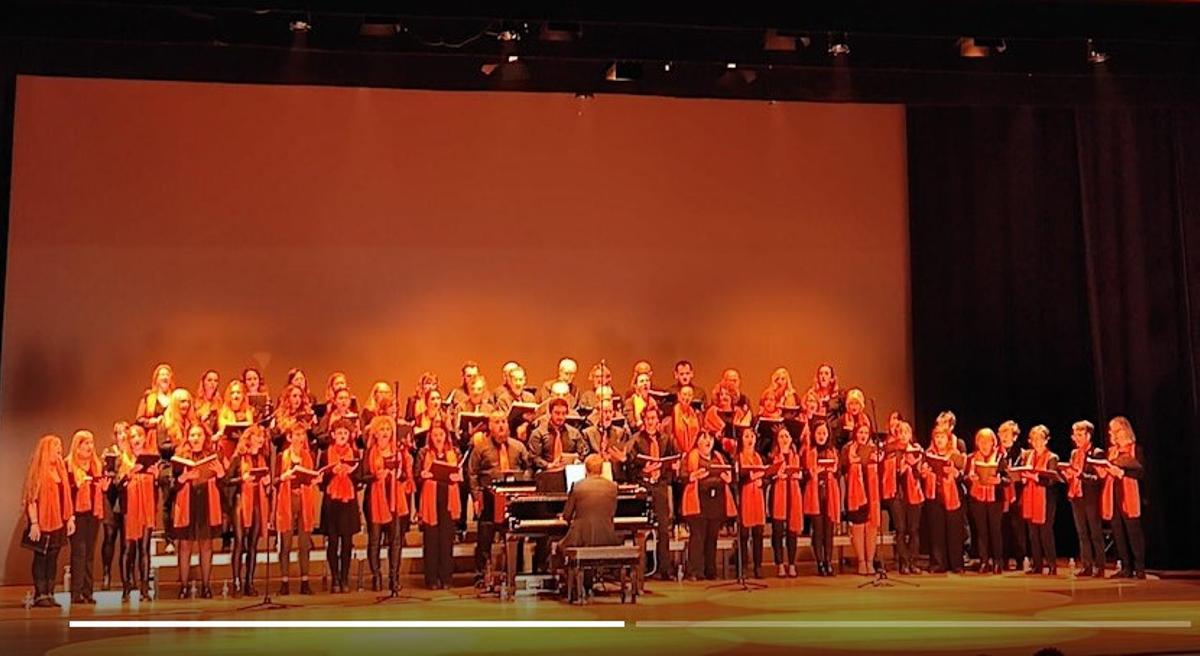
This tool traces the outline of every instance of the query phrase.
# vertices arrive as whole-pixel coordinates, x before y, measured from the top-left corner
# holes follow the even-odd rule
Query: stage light
[[[736,62],[730,62],[726,64],[726,68],[731,70],[737,68],[737,66]]]
[[[294,33],[300,34],[311,32],[311,24],[305,20],[295,20],[290,22],[289,29]]]
[[[1093,39],[1088,38],[1087,41],[1087,61],[1092,64],[1095,65],[1103,64],[1109,60],[1109,56],[1107,52],[1098,49]]]
[[[507,56],[507,62],[510,63],[514,63],[518,61],[519,61],[519,56],[514,54],[511,54]]]
[[[1007,49],[1007,45],[1004,39],[987,38],[977,37],[961,37],[956,41],[959,51],[959,55],[964,58],[983,58],[1002,53]]]
[[[670,72],[672,69],[672,63],[668,62],[663,64],[663,68],[664,72]]]
[[[606,71],[605,75],[605,79],[609,81],[635,81],[642,78],[643,72],[643,68],[640,63],[626,62],[613,62]]]
[[[829,43],[827,52],[834,57],[845,56],[850,54],[850,47],[848,43],[846,32],[830,32],[828,36]]]

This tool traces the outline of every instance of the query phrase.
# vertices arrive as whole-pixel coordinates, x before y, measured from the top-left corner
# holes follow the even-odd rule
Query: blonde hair
[[[61,449],[62,441],[59,436],[52,434],[46,434],[40,438],[29,460],[21,502],[23,514],[29,504],[37,500],[41,481],[53,469],[58,471],[62,480],[66,481],[66,470],[64,461],[52,453],[56,445]]]
[[[1131,442],[1136,442],[1137,440],[1136,435],[1129,419],[1124,416],[1116,416],[1109,420],[1110,425],[1115,424],[1121,426],[1128,434]]]
[[[1020,430],[1019,426],[1016,421],[1012,420],[1007,420],[998,427],[998,432],[1002,432],[1007,428],[1011,430],[1015,437],[1020,435]]]
[[[995,450],[999,442],[996,433],[991,428],[985,427],[977,431],[974,438],[975,446],[977,450],[980,448],[980,437],[986,437],[992,440],[992,449]]]
[[[396,435],[396,422],[392,417],[385,415],[380,415],[373,418],[366,427],[367,439],[367,447],[370,448],[374,446],[380,437],[385,431],[389,431],[394,439]]]
[[[385,392],[392,394],[392,403],[395,404],[395,393],[392,389],[391,385],[385,381],[378,381],[373,386],[371,392],[366,400],[363,404],[363,409],[375,412],[379,410],[378,393]]]
[[[169,392],[176,388],[174,371],[170,365],[165,363],[160,363],[154,368],[149,388],[151,392],[157,392],[157,381],[159,373],[164,370],[168,373],[169,385],[168,393]]]
[[[1032,437],[1036,433],[1041,434],[1045,440],[1049,441],[1050,437],[1050,431],[1045,425],[1039,424],[1032,427],[1029,431],[1029,436]]]
[[[93,471],[99,471],[101,467],[101,462],[97,451],[95,447],[95,435],[90,431],[81,429],[76,431],[72,437],[70,448],[67,455],[67,461],[73,467],[77,467],[81,465],[76,461],[77,453],[79,448],[83,442],[90,440],[93,445],[91,461],[89,464]]]

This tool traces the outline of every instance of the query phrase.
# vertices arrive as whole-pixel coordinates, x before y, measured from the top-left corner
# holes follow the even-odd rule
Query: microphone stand
[[[271,556],[272,552],[270,522],[270,517],[262,517],[262,521],[267,527],[263,599],[259,603],[236,609],[240,611],[257,610],[277,610],[300,607],[298,605],[272,601],[270,593],[271,577]],[[278,452],[273,440],[268,437],[263,443],[268,452],[268,474],[267,497],[268,515],[276,507],[277,493],[279,486],[276,461]],[[273,429],[274,419],[271,401],[268,396],[266,407],[266,414],[268,418],[265,428],[269,426]],[[278,544],[278,528],[276,534]],[[287,563],[280,566],[287,567]]]
[[[705,589],[718,589],[728,587],[738,588],[746,592],[768,588],[768,584],[748,581],[744,574],[744,561],[742,531],[743,513],[740,502],[740,486],[741,480],[740,457],[729,458],[732,464],[732,478],[733,482],[729,484],[735,507],[735,570],[736,576],[735,580],[710,585]]]

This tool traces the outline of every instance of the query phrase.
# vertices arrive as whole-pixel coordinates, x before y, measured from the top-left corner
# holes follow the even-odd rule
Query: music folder
[[[296,466],[291,469],[292,474],[292,478],[297,484],[304,485],[309,484],[320,477],[328,468],[323,468],[319,470],[315,470],[301,466]]]
[[[256,417],[264,415],[269,402],[268,395],[259,393],[261,394],[250,394],[246,395],[247,402],[254,408]]]
[[[396,443],[401,445],[411,443],[414,438],[415,432],[415,427],[413,423],[404,420],[396,421]]]
[[[162,460],[160,454],[154,453],[144,453],[137,456],[135,464],[142,466],[143,470],[147,469],[156,465]]]
[[[764,473],[768,471],[769,466],[763,465],[740,465],[740,477],[743,479],[749,479],[753,473]]]
[[[999,484],[998,467],[998,463],[988,463],[977,460],[972,461],[973,470],[981,484],[986,485],[995,485]]]
[[[648,455],[639,453],[636,457],[637,459],[652,463],[668,463],[682,459],[682,454],[676,454],[668,456],[656,458]]]
[[[1111,462],[1106,458],[1095,458],[1090,456],[1086,458],[1086,463],[1091,466],[1101,469],[1106,469],[1112,466]]]
[[[575,427],[578,429],[582,429],[587,423],[587,418],[583,415],[571,413],[566,417],[566,423]]]
[[[248,472],[254,480],[260,479],[269,475],[270,471],[269,467],[255,467],[251,468]]]
[[[538,409],[538,404],[529,402],[524,402],[516,401],[510,407],[508,417],[510,424],[519,423],[525,421],[525,414],[536,413]]]
[[[441,482],[450,483],[450,478],[453,473],[461,473],[463,464],[466,460],[461,460],[457,463],[453,464],[442,460],[434,460],[431,464],[430,470],[434,480]]]
[[[206,480],[215,476],[215,468],[218,463],[218,454],[210,454],[210,455],[197,461],[179,456],[173,456],[170,462],[182,465],[185,469],[198,471],[198,480]]]

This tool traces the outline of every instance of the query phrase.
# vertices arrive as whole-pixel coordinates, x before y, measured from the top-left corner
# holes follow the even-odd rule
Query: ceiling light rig
[[[850,53],[850,48],[846,32],[830,32],[828,36],[828,46],[827,51],[831,56],[838,57],[848,56]]]
[[[1099,48],[1093,39],[1089,38],[1086,43],[1087,45],[1087,60],[1090,64],[1097,65],[1106,63],[1109,59],[1109,54],[1105,51],[1099,49]]]

